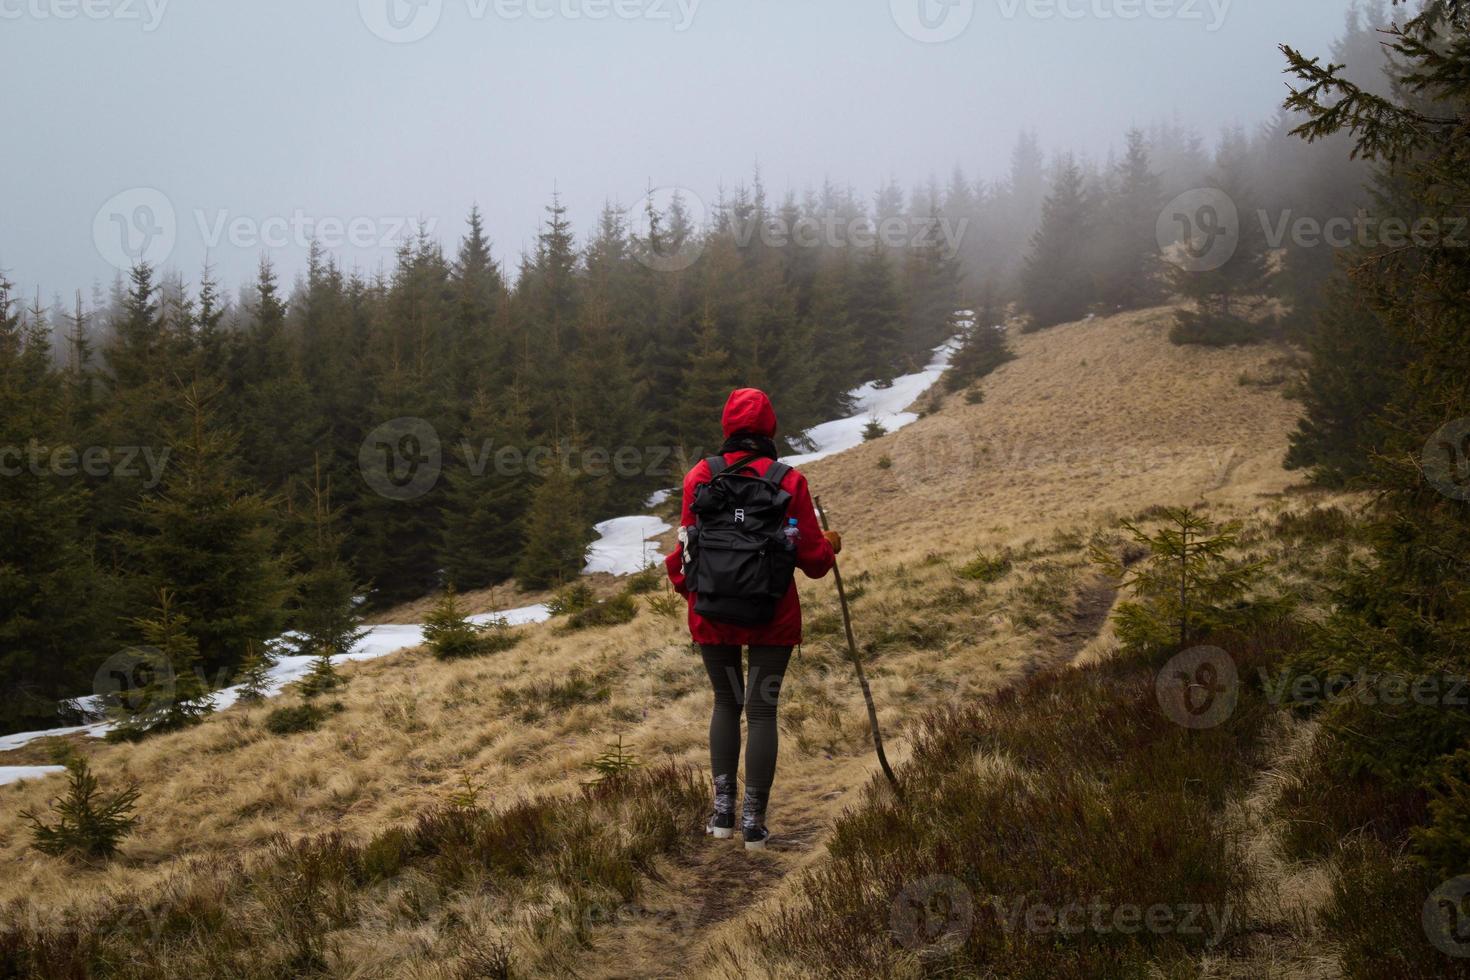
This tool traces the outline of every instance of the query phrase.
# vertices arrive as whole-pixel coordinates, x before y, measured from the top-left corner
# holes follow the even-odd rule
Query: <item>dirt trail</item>
[[[862,790],[879,771],[870,750],[856,755],[812,760],[783,754],[770,816],[773,835],[766,852],[746,852],[738,838],[727,841],[707,838],[688,854],[661,863],[636,908],[627,909],[597,934],[585,956],[573,967],[578,977],[594,978],[723,976],[720,944],[742,919],[751,916],[795,874],[823,858],[825,838],[843,809],[856,803]],[[1071,600],[1071,612],[1051,633],[1039,637],[1030,657],[1009,669],[1003,685],[1017,683],[1041,671],[1069,664],[1101,632],[1118,593],[1113,581],[1101,576],[1083,581]],[[901,760],[906,748],[900,741],[894,755]]]
[[[689,853],[660,863],[635,908],[628,908],[595,935],[591,947],[573,967],[577,976],[602,980],[614,978],[680,978],[711,973],[710,949],[720,929],[760,906],[789,877],[822,857],[822,844],[840,811],[854,801],[875,767],[867,756],[825,760],[818,768],[794,763],[779,773],[769,818],[773,836],[764,852],[746,852],[738,835],[732,840],[702,839]]]
[[[1022,667],[1022,675],[1028,678],[1044,670],[1051,669],[1073,662],[1101,632],[1118,597],[1118,588],[1114,581],[1104,576],[1098,576],[1083,584],[1075,597],[1069,616],[1051,633],[1056,645],[1051,649],[1042,648]]]

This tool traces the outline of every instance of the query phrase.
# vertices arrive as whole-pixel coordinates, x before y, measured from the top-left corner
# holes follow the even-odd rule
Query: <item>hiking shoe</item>
[[[770,837],[768,829],[763,826],[753,826],[747,825],[742,828],[745,850],[764,850]]]
[[[734,777],[721,776],[715,778],[715,793],[713,813],[707,825],[706,832],[717,839],[728,839],[733,836],[735,825],[735,798],[736,790]]]
[[[755,791],[747,788],[744,799],[742,817],[742,833],[746,850],[763,850],[770,836],[766,826],[765,816],[769,795],[769,791]]]

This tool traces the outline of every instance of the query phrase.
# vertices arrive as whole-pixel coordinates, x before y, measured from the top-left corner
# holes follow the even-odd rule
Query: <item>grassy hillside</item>
[[[54,975],[84,975],[87,962],[123,975],[320,973],[345,976],[872,974],[953,973],[978,957],[1015,976],[1078,970],[1133,976],[1149,962],[1181,975],[1279,961],[1283,971],[1332,973],[1335,961],[1312,922],[1327,890],[1325,869],[1279,859],[1267,771],[1299,756],[1310,733],[1255,698],[1204,742],[1158,716],[1151,688],[1159,663],[1121,656],[1109,618],[1118,584],[1089,559],[1089,546],[1124,549],[1118,521],[1190,504],[1215,521],[1243,518],[1242,552],[1270,564],[1261,588],[1302,595],[1309,618],[1320,594],[1310,555],[1352,544],[1332,535],[1287,539],[1278,529],[1317,507],[1351,503],[1295,492],[1280,464],[1296,409],[1283,395],[1285,350],[1178,348],[1166,342],[1171,312],[1163,308],[1013,337],[1018,357],[982,382],[983,399],[924,397],[918,423],[805,469],[849,545],[842,561],[881,716],[913,798],[904,810],[870,782],[874,767],[830,581],[802,583],[808,635],[783,691],[782,746],[769,852],[755,857],[702,839],[708,693],[681,619],[646,594],[630,624],[570,632],[561,620],[529,628],[509,652],[447,665],[418,650],[349,668],[340,711],[319,730],[280,738],[261,728],[264,709],[232,708],[192,730],[127,746],[80,744],[106,782],[141,782],[140,825],[111,865],[84,869],[34,852],[18,812],[56,794],[59,780],[0,788],[0,898],[12,903],[0,957],[44,951]],[[1229,909],[1216,944],[1174,933],[1056,944],[1054,934],[996,929],[988,890],[1035,901],[1070,896]],[[961,882],[974,925],[958,940],[904,942],[907,909],[958,900],[947,879]],[[643,763],[637,774],[588,788],[591,761],[619,736]],[[1296,641],[1288,629],[1232,638],[1247,666],[1270,664]],[[768,955],[751,956],[753,933]]]

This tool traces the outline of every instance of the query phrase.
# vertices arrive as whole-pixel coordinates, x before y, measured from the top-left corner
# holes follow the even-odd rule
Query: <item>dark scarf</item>
[[[721,448],[721,454],[737,453],[753,454],[757,456],[766,457],[774,460],[778,458],[778,452],[774,441],[769,437],[747,432],[738,432],[727,438]]]

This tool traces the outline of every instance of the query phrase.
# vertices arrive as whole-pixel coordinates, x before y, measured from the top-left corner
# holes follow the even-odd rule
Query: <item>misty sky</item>
[[[1321,54],[1341,31],[1347,0],[591,0],[0,0],[0,65],[7,141],[0,159],[0,266],[27,298],[40,285],[44,299],[112,280],[119,255],[148,248],[195,283],[208,246],[219,276],[232,286],[252,276],[264,235],[286,244],[268,249],[287,282],[304,266],[300,217],[321,221],[322,237],[374,243],[333,249],[349,264],[373,271],[390,259],[399,220],[423,216],[451,248],[472,201],[481,204],[498,258],[511,267],[532,240],[554,185],[583,233],[606,199],[632,205],[651,186],[682,185],[706,200],[749,176],[757,161],[773,194],[834,179],[868,193],[889,173],[908,185],[960,163],[972,177],[1002,175],[1018,130],[1034,126],[1044,146],[1104,156],[1128,126],[1175,113],[1212,139],[1224,124],[1268,119],[1285,92],[1278,41]]]

